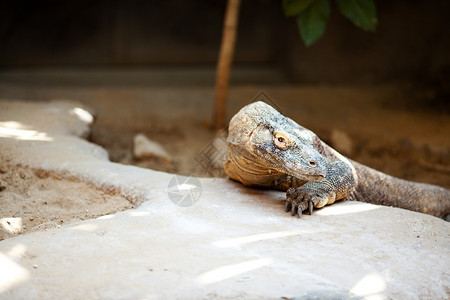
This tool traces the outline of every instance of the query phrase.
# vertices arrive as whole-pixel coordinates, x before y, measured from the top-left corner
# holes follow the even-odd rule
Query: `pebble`
[[[134,138],[133,156],[137,159],[160,159],[168,162],[172,161],[170,156],[164,148],[163,146],[156,142],[149,139],[143,134],[137,134]]]

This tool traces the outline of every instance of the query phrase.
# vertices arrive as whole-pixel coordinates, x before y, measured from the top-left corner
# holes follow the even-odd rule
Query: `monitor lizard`
[[[347,158],[322,141],[315,133],[299,125],[264,102],[258,101],[243,107],[230,121],[227,141],[228,151],[224,167],[227,176],[245,185],[271,188],[286,191],[286,211],[299,216],[307,209],[311,215],[314,208],[321,208],[338,200],[355,200],[389,206],[393,206],[441,217],[450,213],[450,191],[439,186],[402,180],[383,173]]]

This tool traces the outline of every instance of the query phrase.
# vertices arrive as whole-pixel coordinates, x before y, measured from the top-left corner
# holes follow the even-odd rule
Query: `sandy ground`
[[[88,183],[75,179],[70,180],[52,173],[41,170],[34,171],[27,168],[17,166],[9,168],[4,166],[0,171],[0,186],[4,186],[0,196],[0,209],[2,218],[8,217],[1,222],[3,226],[0,230],[0,240],[22,233],[53,228],[76,221],[94,218],[134,207],[128,200],[121,196],[98,189]],[[20,220],[20,224],[16,224],[17,220]]]

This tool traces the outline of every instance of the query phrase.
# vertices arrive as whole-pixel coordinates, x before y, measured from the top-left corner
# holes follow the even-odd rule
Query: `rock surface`
[[[58,172],[63,177],[78,178],[100,188],[106,188],[143,205],[138,208],[45,231],[21,235],[0,242],[0,299],[40,299],[45,298],[86,299],[105,298],[117,299],[156,298],[310,298],[424,299],[447,299],[450,295],[450,224],[440,219],[409,211],[357,202],[340,202],[299,219],[284,213],[284,193],[247,188],[225,179],[199,179],[197,186],[184,184],[177,190],[185,197],[193,197],[192,206],[184,207],[174,205],[167,192],[174,175],[110,162],[105,150],[80,138],[87,130],[87,120],[70,114],[77,104],[27,104],[19,102],[0,102],[0,150],[4,164]],[[201,196],[190,192],[201,188]],[[0,215],[0,219],[12,217]]]
[[[157,159],[169,162],[171,161],[170,155],[168,153],[161,144],[158,143],[149,139],[143,134],[137,134],[134,138],[133,154],[136,159]]]

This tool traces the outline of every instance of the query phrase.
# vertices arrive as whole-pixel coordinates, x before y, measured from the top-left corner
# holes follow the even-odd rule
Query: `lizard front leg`
[[[292,215],[298,214],[299,218],[302,214],[302,212],[308,209],[310,214],[312,214],[314,208],[320,208],[333,203],[337,200],[343,199],[349,196],[354,190],[356,186],[356,176],[353,168],[349,163],[339,160],[329,162],[327,169],[327,174],[323,181],[317,182],[308,182],[301,186],[296,188],[291,187],[287,190],[286,197],[287,198],[285,207],[287,212],[290,211]]]

